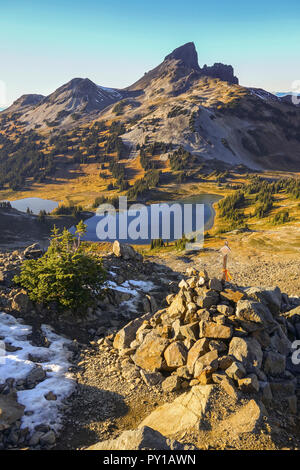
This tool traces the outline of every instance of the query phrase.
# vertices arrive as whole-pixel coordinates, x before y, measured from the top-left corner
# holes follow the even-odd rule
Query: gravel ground
[[[284,292],[291,296],[300,296],[300,256],[293,254],[276,254],[249,252],[251,253],[233,251],[228,260],[228,269],[232,277],[232,282],[240,286],[252,286],[271,287],[278,286]],[[220,254],[217,249],[212,249],[203,252],[199,255],[191,254],[161,253],[157,256],[153,257],[153,261],[158,263],[167,265],[175,271],[182,273],[190,266],[194,266],[199,269],[204,268],[207,270],[210,277],[216,276],[220,278],[222,274],[222,260]]]

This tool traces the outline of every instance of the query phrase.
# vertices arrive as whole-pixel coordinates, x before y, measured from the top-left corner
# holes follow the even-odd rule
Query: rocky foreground
[[[49,361],[32,355],[28,358],[31,365],[26,376],[18,380],[12,376],[0,381],[0,447],[5,448],[55,448],[132,449],[237,448],[266,449],[299,447],[298,422],[299,368],[293,342],[300,339],[300,300],[282,293],[279,288],[240,287],[211,278],[205,270],[189,268],[180,277],[169,268],[145,261],[130,248],[114,245],[114,251],[103,259],[109,273],[105,297],[84,320],[52,317],[40,307],[31,304],[25,293],[15,288],[9,275],[12,270],[16,272],[23,257],[39,256],[37,246],[24,251],[2,255],[1,308],[6,319],[10,317],[31,329],[23,339],[44,353],[59,339],[44,328],[47,318],[56,332],[67,336],[61,349],[70,353],[63,356],[61,381],[71,374],[75,385],[66,392],[65,381],[63,389],[46,381],[55,378],[49,369]],[[56,411],[62,426],[56,428],[45,415],[44,421],[30,427],[27,417],[32,410],[20,402],[29,389],[37,391],[42,385],[44,393],[40,403],[57,402]],[[12,336],[8,342],[2,334],[6,352],[23,347],[25,343],[16,345]]]

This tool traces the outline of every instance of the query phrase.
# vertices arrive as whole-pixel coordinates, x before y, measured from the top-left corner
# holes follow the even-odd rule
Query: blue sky
[[[221,62],[233,65],[242,85],[262,87],[270,91],[289,91],[293,81],[300,80],[299,46],[300,42],[300,0],[274,1],[254,0],[247,2],[224,0],[160,0],[144,1],[97,0],[60,0],[45,1],[27,0],[9,2],[0,0],[0,78],[6,85],[7,105],[24,93],[49,94],[59,86],[75,77],[87,77],[101,85],[110,87],[125,87],[137,80],[142,75],[162,61],[174,48],[193,40],[197,48],[200,65]]]

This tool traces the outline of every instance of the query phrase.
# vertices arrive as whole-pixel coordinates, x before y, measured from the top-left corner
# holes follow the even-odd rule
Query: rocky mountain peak
[[[198,62],[198,55],[196,50],[195,45],[193,42],[189,42],[173,50],[173,52],[165,57],[165,61],[174,59],[176,60],[180,60],[187,66],[192,68],[196,70],[200,70]]]
[[[226,81],[233,84],[238,84],[239,82],[238,78],[234,75],[234,70],[232,66],[231,65],[227,65],[220,63],[215,63],[214,65],[210,66],[204,65],[201,71],[202,74],[213,78],[218,78],[223,81]]]

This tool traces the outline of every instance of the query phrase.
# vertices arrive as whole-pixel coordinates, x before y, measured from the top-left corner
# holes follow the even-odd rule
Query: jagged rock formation
[[[226,81],[233,84],[239,84],[239,82],[238,78],[234,75],[234,71],[232,66],[230,65],[225,65],[221,63],[216,63],[212,66],[210,66],[204,65],[201,71],[204,76],[208,76],[214,78],[218,78],[223,81]]]
[[[175,49],[173,52],[166,56],[164,60],[171,60],[173,59],[182,61],[185,65],[196,70],[200,70],[200,68],[198,62],[198,55],[195,46],[193,42],[189,42]]]

